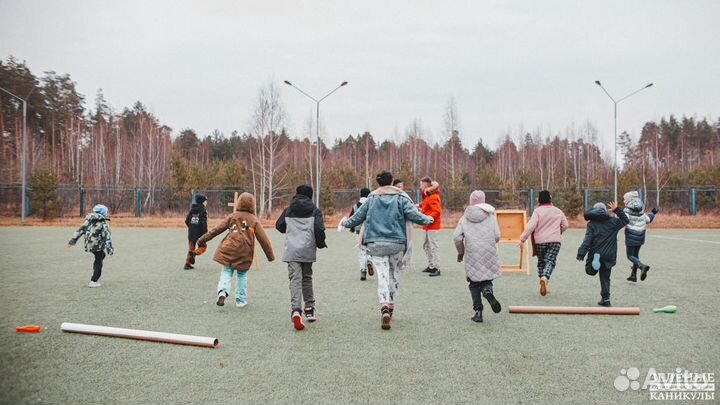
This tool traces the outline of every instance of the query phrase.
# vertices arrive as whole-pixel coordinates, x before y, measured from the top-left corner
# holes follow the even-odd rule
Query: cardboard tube
[[[100,326],[65,322],[61,324],[61,330],[64,332],[88,334],[116,337],[178,344],[199,346],[213,348],[217,347],[220,341],[216,338],[196,336],[131,329]]]
[[[576,307],[554,306],[509,306],[509,312],[512,313],[535,314],[589,314],[612,315],[640,315],[640,308],[632,307]]]

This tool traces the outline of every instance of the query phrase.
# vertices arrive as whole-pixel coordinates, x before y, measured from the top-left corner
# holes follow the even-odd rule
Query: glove
[[[207,245],[203,245],[199,247],[194,251],[195,255],[202,255],[207,249]]]
[[[660,212],[660,209],[656,207],[651,210],[652,214],[656,214]]]
[[[584,255],[580,255],[578,254],[576,258],[579,261],[583,261],[584,259]]]
[[[457,258],[457,262],[462,262],[464,257],[464,254],[462,253],[458,253]]]

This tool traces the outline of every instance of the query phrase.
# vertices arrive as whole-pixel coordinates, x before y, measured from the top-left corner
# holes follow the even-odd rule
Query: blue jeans
[[[237,281],[235,291],[235,297],[236,301],[247,302],[247,272],[240,271],[236,271],[237,275]],[[226,297],[229,296],[228,290],[230,290],[233,273],[234,270],[230,267],[224,267],[221,272],[217,288],[218,294],[224,293]]]

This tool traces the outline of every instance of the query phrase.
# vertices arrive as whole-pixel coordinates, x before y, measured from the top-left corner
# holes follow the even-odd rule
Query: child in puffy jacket
[[[601,300],[598,305],[611,307],[610,294],[610,277],[612,267],[616,264],[617,248],[617,233],[628,224],[628,219],[622,209],[614,202],[610,202],[607,206],[603,202],[598,202],[589,210],[585,212],[584,217],[588,222],[584,239],[577,253],[577,260],[581,261],[587,257],[585,268],[587,274],[593,276],[599,273],[601,288]]]
[[[627,257],[632,263],[631,273],[627,280],[633,282],[637,282],[637,269],[641,271],[640,277],[641,281],[645,280],[650,267],[640,261],[640,248],[644,245],[647,226],[652,223],[656,215],[660,210],[654,207],[649,215],[644,212],[644,206],[637,191],[632,191],[624,194],[625,214],[628,216],[629,222],[625,229],[625,240]]]
[[[93,212],[87,215],[83,224],[74,232],[72,237],[68,243],[68,247],[74,246],[82,235],[84,237],[85,251],[94,254],[93,274],[88,285],[89,288],[101,287],[99,280],[102,274],[103,261],[107,254],[112,256],[114,252],[109,224],[108,212],[108,208],[101,204],[93,206]]]
[[[458,254],[457,258],[458,262],[465,261],[466,278],[468,282],[475,313],[471,320],[477,322],[483,322],[482,313],[483,308],[482,297],[484,296],[495,313],[500,313],[501,305],[496,299],[493,292],[493,280],[500,277],[501,273],[497,250],[497,243],[501,236],[498,224],[494,215],[495,207],[485,203],[485,193],[477,189],[470,195],[470,204],[466,209],[455,230],[453,238]]]

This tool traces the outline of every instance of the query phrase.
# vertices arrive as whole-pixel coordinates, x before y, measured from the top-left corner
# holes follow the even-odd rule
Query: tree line
[[[30,175],[39,170],[48,171],[59,183],[118,188],[162,188],[173,191],[179,201],[187,199],[190,189],[217,187],[248,190],[257,195],[259,214],[271,213],[293,193],[295,186],[302,183],[314,184],[315,143],[312,118],[302,130],[292,134],[288,130],[287,115],[277,83],[269,82],[259,88],[244,128],[226,135],[216,130],[206,136],[188,128],[175,132],[138,101],[131,106],[115,109],[107,102],[100,88],[91,103],[76,88],[76,84],[69,75],[48,71],[36,77],[25,63],[9,55],[0,65],[0,86],[28,100],[28,167]],[[325,135],[321,142],[322,170],[322,190],[354,189],[371,185],[375,172],[390,169],[411,188],[417,187],[420,178],[428,174],[438,180],[451,198],[465,199],[467,189],[482,188],[511,191],[530,188],[577,192],[585,188],[607,187],[613,183],[613,161],[600,147],[598,129],[590,121],[552,133],[539,129],[508,132],[493,146],[485,140],[496,137],[481,133],[462,133],[459,113],[455,100],[451,98],[442,112],[443,128],[432,132],[418,117],[392,134],[372,134],[368,132],[338,136]],[[671,116],[645,124],[637,140],[624,131],[619,137],[619,148],[622,154],[621,191],[639,186],[654,189],[720,185],[720,119]],[[3,92],[0,98],[1,167],[0,183],[19,183],[22,131],[22,104]],[[466,146],[461,139],[473,139],[472,143]]]

